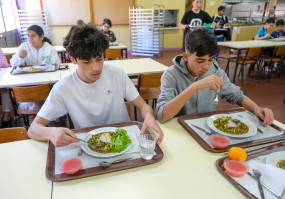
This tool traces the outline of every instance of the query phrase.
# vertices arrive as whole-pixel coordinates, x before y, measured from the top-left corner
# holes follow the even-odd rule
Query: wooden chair
[[[105,53],[105,58],[110,59],[115,59],[119,58],[117,59],[122,59],[122,50],[120,49],[107,49]]]
[[[25,128],[21,127],[17,128],[10,128],[0,129],[0,143],[5,143],[10,142],[23,140],[27,140],[28,136],[27,135],[27,130]]]
[[[148,103],[148,100],[153,100],[152,107],[154,109],[156,104],[157,98],[161,92],[160,87],[161,83],[161,79],[162,73],[155,73],[151,74],[141,74],[139,75],[138,84],[138,90],[141,97]],[[136,107],[135,110],[135,119],[137,119]]]
[[[130,107],[130,103],[129,102],[125,102],[125,104],[130,120],[131,118]]]
[[[138,77],[140,76],[136,75],[133,75],[129,76],[129,77],[137,89],[138,85]],[[123,60],[136,59],[142,59],[139,57],[134,57],[130,58],[123,58]]]
[[[27,87],[10,87],[8,88],[14,111],[14,118],[17,119],[21,117],[23,118],[25,126],[29,126],[29,123],[28,116],[32,115],[36,115],[39,111],[50,92],[51,88],[51,84],[47,82],[47,84],[40,85]]]
[[[257,68],[258,74],[258,81],[259,79],[259,69],[260,63],[258,63],[260,55],[262,48],[248,48],[245,56],[243,56],[239,57],[238,62],[241,66],[240,70],[239,75],[241,75],[242,83],[243,86],[244,70],[245,65],[249,64],[253,65],[257,63],[258,69]],[[229,69],[227,64],[226,73]],[[249,70],[251,70],[250,68]]]
[[[270,78],[270,74],[274,66],[274,63],[277,62],[279,63],[279,66],[277,70],[277,75],[281,73],[284,68],[282,61],[284,60],[285,52],[285,46],[278,46],[280,47],[275,47],[272,57],[261,57],[260,59],[262,63],[267,62],[268,64],[268,74],[267,72],[268,82]]]
[[[5,55],[5,56],[7,60],[8,64],[10,64],[10,60],[12,57],[12,55],[8,54],[10,55]]]

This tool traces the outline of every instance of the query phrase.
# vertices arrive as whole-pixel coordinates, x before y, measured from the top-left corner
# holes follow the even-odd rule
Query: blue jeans
[[[217,37],[217,41],[219,42],[220,41],[224,41],[224,36],[220,37]],[[218,55],[219,57],[220,49],[218,49],[218,51],[215,56],[215,59],[217,59]]]

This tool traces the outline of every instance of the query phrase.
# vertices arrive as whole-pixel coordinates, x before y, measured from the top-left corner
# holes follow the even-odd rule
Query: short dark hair
[[[271,17],[267,19],[265,23],[269,23],[267,24],[273,23],[274,24],[275,22],[275,18],[273,17]]]
[[[218,11],[221,11],[225,9],[225,6],[219,6],[218,9]]]
[[[103,20],[103,21],[102,25],[107,24],[111,27],[112,27],[112,23],[110,19],[106,18]]]
[[[34,31],[39,37],[40,37],[45,34],[44,33],[44,32],[42,27],[37,25],[34,25],[30,26],[27,30],[27,31],[30,30]],[[49,38],[45,37],[44,38],[42,41],[44,42],[48,42],[51,46],[52,44],[52,43]]]
[[[107,37],[98,29],[96,27],[94,23],[85,24],[82,20],[78,20],[77,25],[72,26],[69,32],[65,38],[63,44],[63,45],[66,49],[67,53],[71,56],[76,59],[86,60],[90,60],[91,58],[100,57],[105,53],[106,49],[108,49],[109,45],[109,41]]]
[[[196,54],[199,58],[200,57],[207,55],[212,56],[216,54],[218,50],[218,48],[216,38],[214,34],[208,30],[203,28],[199,29],[198,29],[191,31],[188,32],[185,37],[185,46],[186,52],[192,54],[196,52]]]
[[[284,26],[284,20],[280,19],[276,22],[276,26]]]

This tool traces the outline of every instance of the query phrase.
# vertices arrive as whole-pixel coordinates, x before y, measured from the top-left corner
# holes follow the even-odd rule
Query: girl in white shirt
[[[29,42],[24,42],[19,46],[18,51],[17,53],[13,55],[12,59],[10,60],[11,64],[12,67],[16,66],[27,65],[31,65],[52,64],[60,64],[60,60],[57,52],[53,46],[51,46],[51,42],[48,38],[44,36],[44,32],[42,28],[40,26],[36,25],[31,25],[27,30]]]
[[[17,53],[13,55],[10,61],[11,66],[13,67],[27,65],[36,65],[59,64],[61,63],[57,52],[51,44],[51,42],[48,38],[44,36],[44,31],[40,26],[36,25],[31,25],[27,30],[28,38],[28,42],[23,42],[19,47]],[[1,126],[1,128],[7,128],[10,123],[11,103],[9,97],[8,92],[1,93],[3,109],[3,116]]]

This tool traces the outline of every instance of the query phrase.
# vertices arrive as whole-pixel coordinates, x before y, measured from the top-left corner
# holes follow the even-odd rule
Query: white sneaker
[[[270,71],[269,70],[268,66],[267,65],[262,69],[266,72]]]
[[[274,65],[273,69],[272,70],[272,71],[276,71],[278,67],[278,62],[275,62]]]

